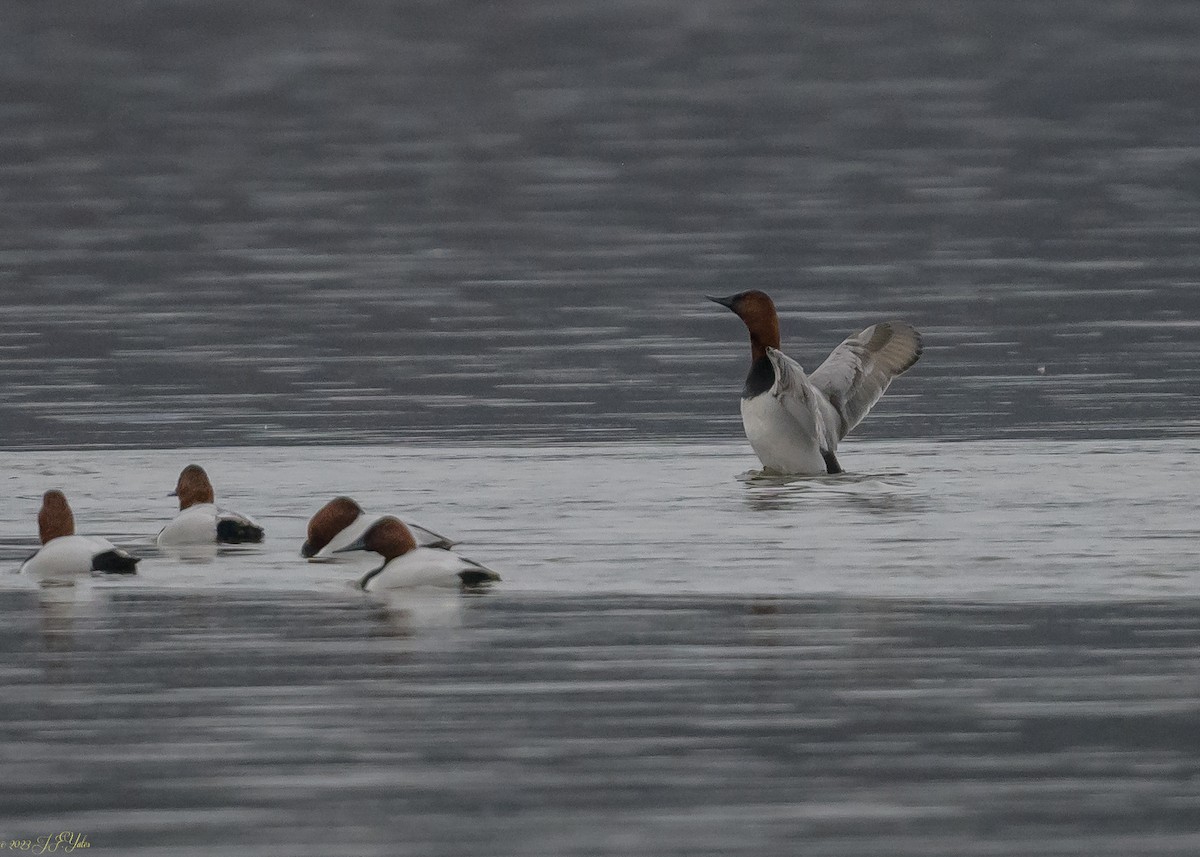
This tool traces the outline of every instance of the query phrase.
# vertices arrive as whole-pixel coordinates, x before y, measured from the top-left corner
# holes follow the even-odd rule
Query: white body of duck
[[[477,586],[500,579],[499,575],[482,565],[446,549],[418,547],[399,557],[387,561],[383,566],[366,576],[360,583],[361,587],[368,591],[425,587],[459,588]]]
[[[345,549],[361,539],[370,527],[387,516],[380,514],[365,513],[353,499],[344,496],[335,498],[328,503],[310,519],[307,532],[307,538],[301,549],[301,555],[314,562],[336,561],[345,558]],[[456,543],[437,533],[409,522],[404,522],[420,547],[450,548]]]
[[[724,298],[709,298],[735,312],[745,323],[751,335],[752,362],[740,404],[745,434],[766,471],[791,475],[813,475],[843,472],[836,456],[838,444],[866,415],[894,379],[917,362],[923,349],[920,334],[908,323],[897,321],[881,322],[845,339],[813,373],[806,374],[800,364],[780,351],[778,319],[772,299],[761,291],[750,291]]]
[[[385,516],[369,527],[361,537],[340,551],[366,550],[381,554],[384,564],[363,576],[359,583],[360,588],[368,591],[391,590],[422,587],[461,588],[479,587],[499,580],[500,576],[489,568],[446,549],[419,547],[412,533],[404,523],[392,516]]]
[[[74,535],[74,518],[64,494],[56,489],[45,493],[42,507],[38,514],[39,536],[43,546],[22,564],[19,572],[34,576],[44,581],[55,580],[68,580],[93,573],[134,573],[139,559],[101,537]]]
[[[43,579],[69,578],[94,573],[133,573],[139,560],[102,537],[75,535],[68,535],[52,539],[22,564],[19,572],[33,575]]]
[[[242,514],[221,509],[212,503],[194,505],[183,510],[159,532],[156,542],[161,546],[209,544],[233,544],[262,542],[262,528],[255,520]]]
[[[213,488],[203,468],[193,464],[188,466],[181,472],[173,496],[179,497],[180,513],[159,532],[157,539],[158,546],[169,547],[208,544],[236,544],[261,542],[264,534],[262,527],[250,517],[216,507]]]

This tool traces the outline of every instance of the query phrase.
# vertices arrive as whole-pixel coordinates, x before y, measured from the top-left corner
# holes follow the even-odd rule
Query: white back
[[[380,572],[369,579],[365,588],[369,591],[415,587],[461,587],[462,581],[458,572],[488,570],[481,565],[445,549],[417,547],[388,562]]]
[[[218,509],[214,504],[196,504],[183,510],[159,532],[156,542],[161,546],[205,544],[216,542]]]
[[[52,539],[35,554],[23,563],[20,570],[21,574],[30,574],[41,580],[64,580],[91,573],[93,559],[96,555],[115,549],[111,543],[101,537],[91,536],[69,535]]]

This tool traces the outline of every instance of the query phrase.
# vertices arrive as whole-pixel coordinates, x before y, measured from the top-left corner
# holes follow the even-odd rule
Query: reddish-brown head
[[[193,505],[205,503],[215,503],[214,489],[204,469],[198,465],[192,464],[184,468],[180,473],[175,490],[172,495],[178,497],[180,510],[185,509]]]
[[[375,552],[381,555],[386,562],[417,548],[417,543],[411,532],[403,522],[393,516],[386,516],[378,521],[366,532],[361,540],[361,549]]]
[[[730,309],[743,320],[750,334],[753,361],[765,356],[767,347],[779,349],[781,345],[778,316],[772,299],[764,292],[757,290],[751,290],[722,298],[710,297],[708,298]]]
[[[75,534],[75,526],[72,512],[65,496],[60,490],[51,490],[44,493],[42,506],[38,514],[39,539],[44,544],[55,538]]]
[[[330,501],[311,518],[307,530],[307,539],[301,550],[301,555],[305,557],[313,557],[332,541],[334,537],[357,519],[362,513],[361,507],[351,498],[340,496]]]

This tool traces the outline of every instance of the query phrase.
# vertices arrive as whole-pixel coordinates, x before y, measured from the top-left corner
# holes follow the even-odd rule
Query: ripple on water
[[[19,790],[21,822],[85,829],[95,846],[184,849],[193,841],[244,848],[268,843],[309,855],[351,839],[371,853],[415,843],[446,853],[537,853],[707,853],[786,853],[800,837],[820,853],[869,853],[873,843],[899,841],[901,854],[960,855],[983,843],[996,853],[1124,854],[1135,837],[1142,853],[1180,854],[1173,845],[1195,834],[1194,688],[1200,640],[1198,600],[1036,605],[841,597],[546,595],[505,592],[463,600],[450,618],[415,626],[352,594],[244,590],[205,592],[100,589],[66,615],[48,616],[29,593],[0,592],[7,693],[0,726],[11,739],[0,805],[14,806]],[[120,791],[119,807],[95,798]],[[57,765],[69,753],[70,777]]]

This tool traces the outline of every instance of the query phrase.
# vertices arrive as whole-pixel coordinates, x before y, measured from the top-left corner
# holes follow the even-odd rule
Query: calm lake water
[[[0,564],[14,571],[33,549],[41,492],[64,488],[82,532],[106,535],[144,557],[138,576],[41,591],[16,574],[0,575],[0,846],[72,830],[100,854],[465,855],[1180,855],[1200,854],[1200,506],[1193,478],[1200,444],[1200,108],[1200,5],[1190,1],[1069,3],[650,0],[634,3],[162,2],[65,0],[0,8],[0,479]],[[702,296],[765,288],[780,305],[785,349],[811,369],[846,335],[882,318],[903,317],[922,329],[927,350],[839,452],[846,476],[798,480],[756,479],[736,407],[748,356],[741,323]],[[308,516],[337,493],[449,534],[505,579],[486,595],[367,599],[351,585],[369,564],[311,565],[297,556]],[[221,501],[266,525],[264,545],[185,561],[154,549],[178,471],[193,460],[209,469]]]
[[[868,441],[847,445],[847,476],[789,481],[753,479],[745,444],[241,447],[194,450],[0,452],[8,490],[0,558],[13,569],[33,546],[33,516],[45,484],[69,484],[81,530],[111,533],[144,558],[138,577],[42,592],[13,574],[0,590],[6,824],[21,835],[74,830],[127,854],[198,854],[215,847],[265,854],[716,854],[739,853],[898,854],[1191,854],[1197,846],[1200,756],[1195,727],[1200,661],[1200,579],[1194,566],[1200,504],[1183,474],[1199,450],[1187,441]],[[463,540],[460,550],[500,570],[505,580],[486,596],[410,595],[381,603],[351,588],[367,565],[306,564],[298,555],[306,520],[336,485],[372,509],[397,509]],[[159,555],[149,542],[173,510],[166,493],[184,461],[208,463],[222,500],[261,519],[268,541],[196,562]]]

